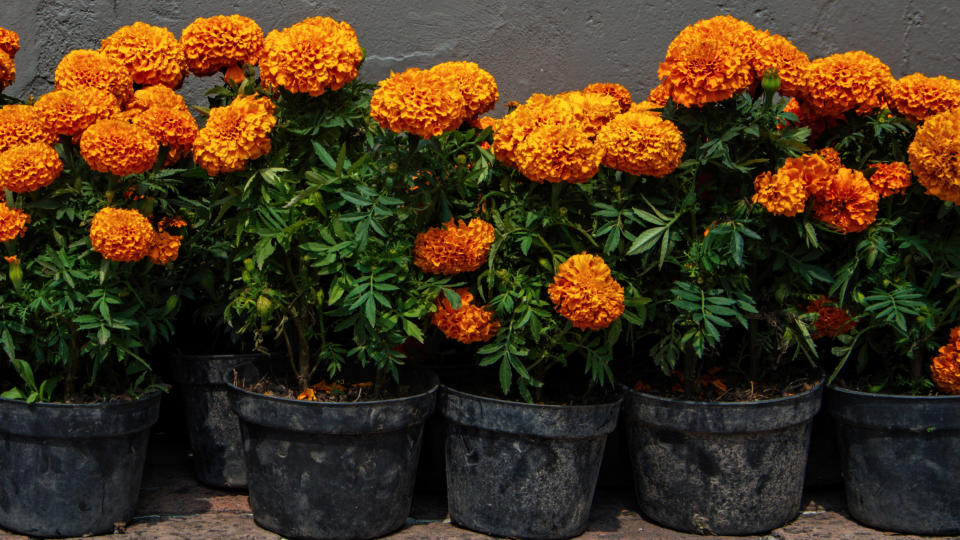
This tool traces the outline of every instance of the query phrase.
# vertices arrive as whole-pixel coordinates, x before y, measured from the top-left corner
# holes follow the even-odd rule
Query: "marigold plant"
[[[48,185],[58,178],[63,169],[63,164],[56,150],[47,143],[38,142],[26,145],[18,146],[0,153],[0,190],[7,189],[16,193],[24,193],[31,192]]]
[[[570,257],[558,267],[558,271],[548,289],[550,298],[558,312],[573,323],[574,328],[597,330],[607,327],[624,312],[624,288],[612,278],[609,268],[601,257],[585,253]]]
[[[26,212],[16,208],[10,208],[5,202],[0,202],[0,242],[7,242],[16,238],[24,236],[30,217]]]
[[[449,275],[477,270],[486,262],[489,251],[495,237],[493,226],[482,219],[474,218],[467,223],[462,220],[455,223],[453,219],[441,227],[432,227],[425,232],[417,234],[414,246],[414,264],[425,272],[436,274]]]
[[[605,83],[597,82],[589,85],[583,89],[583,93],[590,93],[607,95],[616,99],[620,107],[620,112],[627,112],[633,105],[632,97],[628,89],[621,85],[616,83]]]
[[[151,262],[157,265],[164,265],[177,260],[182,242],[182,236],[177,235],[173,235],[167,232],[161,231],[155,233],[151,241],[147,256]]]
[[[810,63],[809,57],[783,36],[762,31],[758,34],[755,54],[753,58],[754,75],[758,79],[762,78],[765,72],[770,69],[776,69],[779,78],[780,84],[778,91],[781,95],[793,97],[803,95],[806,81],[806,72]]]
[[[220,70],[244,64],[256,65],[263,53],[264,43],[264,35],[259,25],[252,19],[239,15],[218,15],[207,18],[197,18],[182,31],[180,41],[190,71],[199,76],[208,76]]]
[[[193,159],[211,176],[241,170],[250,160],[259,158],[269,152],[271,147],[270,135],[277,121],[274,113],[275,105],[268,99],[251,95],[239,96],[229,105],[212,109],[204,127],[199,130],[193,142]]]
[[[168,164],[177,161],[181,157],[188,154],[198,133],[197,122],[187,110],[176,108],[154,106],[138,113],[132,119],[133,124],[142,128],[150,134],[160,145],[168,148],[170,152],[167,160]]]
[[[603,147],[593,141],[588,133],[577,124],[570,123],[541,126],[529,133],[516,148],[516,164],[519,171],[527,178],[538,183],[557,183],[561,182],[576,183],[584,182],[595,176],[604,154]]]
[[[130,25],[121,27],[112,34],[101,41],[100,51],[125,66],[130,73],[134,84],[147,86],[160,84],[173,88],[180,87],[187,70],[186,58],[177,39],[168,29],[151,25],[139,21]]]
[[[121,63],[103,52],[91,50],[75,50],[68,53],[61,61],[57,67],[54,76],[56,90],[77,90],[83,88],[94,88],[108,92],[118,99],[119,104],[123,105],[130,101],[134,92],[132,76],[126,67]]]
[[[833,338],[848,333],[856,327],[856,320],[845,310],[837,305],[836,301],[823,295],[820,295],[806,306],[805,311],[809,313],[816,313],[817,317],[814,324],[815,330],[812,334],[813,339]]]
[[[47,127],[33,106],[23,105],[8,105],[0,109],[0,153],[14,147],[38,142],[52,144],[57,141],[57,135]]]
[[[886,87],[885,96],[891,108],[914,122],[920,122],[933,115],[960,107],[960,81],[942,76],[930,77],[920,73],[916,73],[902,77]]]
[[[184,110],[182,111],[189,112],[184,98],[169,87],[162,85],[154,85],[136,90],[133,95],[132,101],[127,104],[125,110],[145,110],[152,107],[165,107]]]
[[[487,342],[495,336],[500,327],[499,323],[494,317],[493,313],[481,306],[472,305],[474,298],[467,288],[460,288],[455,291],[460,299],[460,306],[456,309],[452,307],[450,300],[443,296],[439,297],[436,302],[436,310],[431,316],[432,323],[448,338],[466,344],[482,342]]]
[[[638,176],[649,176],[660,178],[674,171],[680,163],[686,148],[682,134],[673,123],[659,118],[654,114],[635,108],[633,111],[619,115],[604,126],[597,137],[597,144],[605,151],[602,163],[608,167]]]
[[[862,51],[851,51],[813,60],[807,69],[804,87],[802,94],[804,99],[821,114],[827,116],[835,116],[854,109],[859,113],[866,113],[880,108],[885,91],[894,81],[889,68],[879,59]]]
[[[15,31],[8,29],[0,28],[0,50],[13,58],[20,49],[19,35]]]
[[[0,51],[0,91],[12,85],[16,79],[16,67],[12,56],[3,51]]]
[[[79,135],[97,121],[110,118],[119,112],[119,108],[116,98],[106,91],[90,87],[83,87],[72,90],[58,90],[45,94],[38,99],[34,106],[34,110],[38,118],[48,131],[59,135],[74,136]]]
[[[390,77],[380,82],[370,101],[371,116],[384,128],[396,132],[408,132],[423,138],[434,137],[455,129],[463,122],[465,117],[466,103],[459,84],[454,80],[433,71],[410,68],[401,73],[392,73]]]
[[[142,173],[151,169],[157,161],[159,146],[157,141],[148,130],[120,120],[107,119],[98,121],[84,131],[80,141],[80,153],[92,169],[100,172],[109,173],[119,176]]]
[[[909,147],[909,168],[916,175],[918,183],[925,187],[928,193],[945,201],[960,205],[960,171],[956,164],[956,157],[960,152],[960,109],[953,109],[930,117],[921,125]]]
[[[871,185],[881,198],[887,197],[897,194],[904,194],[912,183],[912,174],[907,164],[902,162],[892,162],[888,163],[876,163],[869,166],[872,171],[868,179]]]
[[[293,93],[306,93],[312,96],[318,96],[329,90],[335,91],[356,78],[363,54],[354,31],[348,23],[336,21],[326,17],[312,17],[281,31],[271,31],[264,40],[264,51],[260,63],[262,83],[268,87],[281,87]]]
[[[936,386],[943,392],[947,394],[960,395],[960,327],[954,327],[950,332],[949,340],[947,344],[939,348],[938,353],[932,360],[930,367],[931,377]]]

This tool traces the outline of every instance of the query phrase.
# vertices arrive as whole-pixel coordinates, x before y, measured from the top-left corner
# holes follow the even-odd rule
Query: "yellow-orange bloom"
[[[499,96],[497,84],[493,76],[488,72],[482,69],[475,62],[445,62],[432,67],[429,71],[453,82],[459,89],[464,99],[465,107],[463,115],[465,119],[471,119],[492,109],[496,103]]]
[[[10,86],[15,82],[16,76],[16,72],[15,63],[12,56],[3,51],[0,51],[0,91]]]
[[[483,116],[474,120],[471,124],[478,129],[482,130],[488,128],[488,127],[495,131],[499,125],[501,119],[496,118],[488,116]]]
[[[336,21],[326,17],[312,17],[281,31],[271,31],[264,40],[264,53],[260,61],[261,79],[266,87],[281,87],[293,93],[307,93],[312,96],[318,96],[329,90],[336,91],[355,78],[364,55],[354,31],[348,23]]]
[[[97,122],[88,128],[83,134],[80,141],[80,151],[83,158],[93,170],[123,176],[145,172],[153,167],[157,159],[159,147],[156,139],[145,129],[124,121],[112,119],[105,119]]]
[[[676,169],[681,160],[686,148],[682,133],[673,123],[641,109],[635,109],[629,112],[619,115],[605,125],[598,135],[596,141],[605,153],[602,162],[606,166],[638,176],[651,176],[659,178],[671,173]]]
[[[384,128],[396,132],[410,132],[425,139],[458,128],[465,118],[466,103],[459,86],[455,81],[428,70],[410,68],[401,73],[391,73],[390,77],[380,82],[370,101],[371,116]]]
[[[960,394],[960,358],[960,327],[951,328],[949,342],[938,350],[939,354],[931,360],[931,378],[941,392],[956,395]]]
[[[60,135],[75,136],[80,134],[98,120],[109,118],[120,112],[116,98],[108,92],[92,87],[79,87],[73,90],[56,90],[40,97],[34,105],[34,109],[41,122],[46,126],[48,130]]]
[[[664,107],[670,98],[669,92],[665,85],[662,82],[649,91],[647,101],[654,104],[658,107]]]
[[[461,220],[455,223],[453,219],[439,227],[432,227],[416,236],[414,248],[414,264],[426,273],[450,275],[476,270],[486,263],[488,254],[495,237],[494,227],[489,223],[479,218],[473,218],[468,224]]]
[[[14,57],[20,48],[19,37],[15,31],[7,29],[0,28],[0,51],[4,52],[12,58]]]
[[[811,154],[786,159],[784,164],[774,175],[768,171],[757,176],[754,181],[755,194],[752,198],[753,202],[763,205],[767,211],[776,215],[793,216],[804,211],[805,206],[810,194],[820,193],[829,185],[837,171],[818,155]]]
[[[127,103],[132,97],[134,91],[132,78],[126,67],[118,61],[99,51],[89,50],[73,50],[65,56],[55,70],[55,89],[60,90],[74,90],[82,88],[96,88],[113,94],[117,99],[120,105]]]
[[[914,122],[920,122],[928,117],[960,106],[960,81],[942,76],[934,77],[928,77],[920,73],[915,73],[896,80],[887,90],[886,97],[891,108]]]
[[[530,180],[539,183],[545,182],[556,183],[562,182],[582,183],[596,175],[603,157],[603,148],[592,140],[587,132],[574,123],[542,126],[532,131],[515,149],[517,169]]]
[[[608,122],[621,113],[619,101],[614,97],[606,94],[578,92],[565,92],[552,97],[553,100],[558,100],[569,104],[574,123],[591,137],[595,136]]]
[[[668,94],[675,102],[688,107],[701,106],[707,103],[722,101],[747,88],[754,81],[753,60],[757,48],[758,32],[748,23],[729,16],[717,16],[696,23],[685,28],[669,45],[665,59],[659,66],[658,77]]]
[[[806,313],[818,313],[815,323],[815,332],[810,336],[814,339],[831,338],[848,333],[856,327],[857,321],[848,313],[843,309],[838,306],[836,300],[830,299],[823,295],[821,295],[806,306]]]
[[[199,76],[208,76],[221,69],[244,64],[256,65],[262,56],[264,47],[264,36],[262,30],[254,20],[240,15],[219,15],[207,18],[197,18],[181,32],[180,44],[184,51],[190,71]]]
[[[167,216],[163,218],[157,223],[157,227],[160,232],[163,232],[168,229],[185,227],[187,223],[183,218],[178,216],[172,217]]]
[[[136,22],[131,25],[120,27],[111,35],[101,41],[100,51],[124,65],[130,73],[135,84],[142,85],[163,85],[173,88],[180,86],[186,73],[187,66],[183,51],[176,37],[166,28],[154,26],[141,22]]]
[[[552,283],[548,286],[548,294],[558,313],[572,322],[574,327],[583,330],[590,329],[597,330],[607,327],[624,312],[624,288],[612,278],[610,269],[602,258],[585,252],[571,257],[560,265]]]
[[[155,232],[148,219],[137,210],[106,207],[100,210],[94,215],[90,228],[89,234],[93,250],[110,260],[121,262],[136,262],[147,256],[153,243]]]
[[[0,153],[13,147],[38,142],[53,144],[57,141],[57,135],[48,129],[39,116],[34,107],[25,105],[8,105],[0,108]]]
[[[629,110],[633,103],[631,93],[623,86],[616,83],[603,83],[597,82],[589,85],[583,89],[583,93],[591,93],[607,95],[613,97],[618,101],[620,108],[620,112],[625,112]]]
[[[510,166],[517,167],[517,158],[516,151],[517,147],[528,135],[541,126],[564,124],[575,124],[576,120],[569,100],[558,99],[554,97],[541,94],[534,94],[524,104],[517,107],[504,117],[498,125],[494,135],[494,151],[498,160]]]
[[[0,202],[0,242],[6,242],[12,240],[17,237],[22,237],[25,233],[26,227],[30,220],[30,216],[25,212],[19,209],[7,207],[6,203]]]
[[[436,301],[436,310],[431,317],[432,323],[439,328],[446,337],[465,344],[488,341],[495,336],[500,327],[500,323],[494,318],[493,313],[480,306],[471,305],[475,297],[465,288],[456,289],[462,303],[458,309],[453,309],[452,304],[443,294]]]
[[[779,94],[786,96],[800,96],[805,86],[806,70],[810,63],[809,57],[784,37],[776,34],[770,34],[765,31],[758,34],[756,54],[753,60],[754,74],[757,79],[761,78],[767,69],[776,69],[780,80]]]
[[[879,197],[863,174],[858,171],[846,168],[842,168],[832,177],[827,187],[815,195],[812,209],[815,217],[833,227],[844,234],[859,232],[869,227],[876,219]]]
[[[198,131],[193,144],[193,154],[195,162],[203,168],[212,176],[242,169],[249,160],[256,159],[268,153],[271,147],[270,134],[276,123],[274,103],[268,99],[251,95],[237,97],[229,106],[211,109],[206,125]]]
[[[0,153],[0,190],[5,188],[17,193],[23,193],[30,192],[48,185],[58,178],[64,168],[59,156],[55,149],[46,143],[38,142],[15,147]]]
[[[226,68],[223,74],[224,82],[227,83],[232,83],[236,85],[240,84],[245,80],[246,76],[243,69],[240,65],[233,65]]]
[[[918,129],[908,149],[909,167],[917,177],[917,181],[926,188],[928,194],[956,204],[960,204],[960,162],[956,156],[960,156],[960,108],[930,116]]]
[[[198,132],[197,122],[188,111],[182,109],[166,107],[152,107],[141,112],[132,118],[133,124],[139,126],[145,130],[161,145],[171,149],[167,162],[172,163],[177,161],[190,150]]]
[[[154,234],[150,247],[147,254],[151,262],[157,265],[164,265],[177,259],[181,245],[182,237],[178,235],[172,235],[166,232],[161,231]]]
[[[829,165],[831,169],[831,173],[836,173],[842,166],[841,158],[837,150],[831,147],[826,147],[816,151],[817,155]]]
[[[853,51],[829,56],[812,61],[807,68],[803,93],[804,101],[816,109],[823,116],[835,116],[854,109],[859,113],[863,114],[880,108],[885,89],[891,86],[894,81],[889,68],[877,58],[862,51]]]
[[[898,193],[903,194],[912,182],[912,175],[906,163],[900,162],[891,162],[889,163],[877,163],[869,166],[875,171],[868,179],[874,190],[878,193],[881,198],[890,196]]]
[[[135,91],[131,102],[127,104],[126,110],[145,110],[154,106],[175,108],[190,112],[183,97],[167,86],[161,85],[153,85]]]

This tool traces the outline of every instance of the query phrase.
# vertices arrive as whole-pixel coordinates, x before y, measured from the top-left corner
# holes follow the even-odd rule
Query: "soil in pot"
[[[0,399],[0,527],[32,536],[56,537],[111,533],[115,526],[131,519],[137,502],[150,428],[157,421],[161,394],[155,393],[137,401],[114,401],[96,404],[29,404],[19,401]]]
[[[231,401],[240,421],[247,466],[249,498],[255,521],[262,527],[292,538],[370,538],[386,534],[403,526],[410,510],[424,422],[434,409],[437,384],[435,376],[426,372],[408,373],[401,379],[409,386],[410,394],[404,397],[374,401],[342,402],[305,401],[266,395],[243,389],[244,383],[260,381],[263,374],[254,366],[249,364],[238,370],[237,384],[230,384]]]

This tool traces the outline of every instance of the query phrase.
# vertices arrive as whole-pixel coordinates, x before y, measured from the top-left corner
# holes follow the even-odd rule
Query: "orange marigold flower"
[[[459,86],[455,81],[428,70],[410,68],[401,73],[391,73],[390,77],[380,82],[370,101],[371,116],[384,128],[396,132],[409,132],[426,139],[458,128],[464,119],[466,103]]]
[[[226,68],[223,75],[224,81],[226,83],[232,83],[236,85],[240,84],[245,80],[246,76],[243,69],[240,65],[233,65]]]
[[[920,73],[915,73],[898,79],[887,89],[886,96],[891,108],[914,122],[920,122],[928,117],[960,106],[960,81],[942,76],[934,77],[928,77]]]
[[[48,130],[60,135],[75,136],[80,134],[98,120],[109,118],[120,112],[116,98],[108,92],[93,87],[81,87],[73,90],[56,90],[40,97],[34,105],[34,109],[41,122],[46,126]]]
[[[836,173],[842,166],[840,155],[833,147],[826,147],[816,151],[817,155],[829,165],[832,173]]]
[[[658,107],[664,107],[670,98],[670,93],[666,86],[662,82],[649,91],[647,101],[654,104]]]
[[[184,98],[169,87],[162,85],[153,85],[135,91],[131,102],[127,104],[126,110],[138,110],[142,111],[154,106],[175,108],[190,112]]]
[[[12,58],[16,55],[20,48],[19,37],[15,31],[7,29],[0,28],[0,51],[4,52]]]
[[[603,148],[590,138],[589,133],[585,131],[577,124],[554,124],[540,127],[532,131],[515,149],[517,169],[530,180],[539,183],[545,182],[556,183],[562,182],[582,183],[596,175],[603,157]]]
[[[906,163],[900,162],[892,162],[888,163],[877,163],[869,166],[875,171],[868,179],[874,190],[878,193],[881,198],[890,196],[897,193],[901,194],[905,192],[912,182],[912,175]]]
[[[266,87],[281,87],[293,93],[307,93],[312,96],[318,96],[329,90],[336,91],[357,77],[359,65],[364,57],[352,26],[345,22],[338,22],[328,17],[312,17],[281,31],[271,31],[264,40],[264,53],[260,61],[261,79]]]
[[[638,176],[651,176],[660,178],[674,171],[679,164],[686,148],[682,133],[673,123],[641,109],[635,109],[629,112],[619,115],[603,127],[597,137],[596,142],[605,152],[602,162],[606,166]]]
[[[604,94],[579,92],[566,92],[553,97],[554,100],[560,100],[570,105],[570,111],[573,116],[574,122],[578,124],[580,129],[587,132],[591,137],[595,136],[603,127],[607,123],[621,113],[619,101],[615,97]]]
[[[12,57],[4,51],[0,51],[0,91],[10,86],[15,82],[16,76],[15,62]]]
[[[659,117],[661,116],[661,112],[656,109],[661,109],[663,106],[650,101],[642,101],[637,103],[632,104],[628,112],[641,112]]]
[[[541,94],[534,94],[522,105],[515,108],[501,120],[494,134],[494,151],[498,160],[513,167],[517,166],[516,148],[528,135],[541,126],[576,123],[573,108],[569,101]]]
[[[55,149],[46,143],[38,142],[12,148],[0,154],[0,191],[4,188],[17,193],[23,193],[30,192],[48,185],[58,178],[64,168],[59,155]]]
[[[495,132],[501,121],[501,119],[496,118],[488,116],[482,116],[471,121],[471,125],[481,130],[488,128],[489,127]]]
[[[786,96],[797,96],[801,94],[805,86],[806,69],[810,63],[809,57],[784,37],[776,34],[770,34],[764,31],[758,34],[756,54],[753,60],[754,73],[756,78],[761,78],[766,70],[772,68],[777,70],[780,81],[779,94]]]
[[[167,107],[150,107],[132,118],[133,124],[142,127],[161,145],[171,149],[167,160],[168,164],[176,162],[190,150],[198,132],[197,122],[187,110]]]
[[[687,107],[703,105],[707,103],[722,101],[747,88],[754,81],[753,60],[757,46],[758,33],[752,25],[729,16],[717,16],[696,23],[685,28],[669,45],[665,59],[659,66],[658,75],[668,94],[675,102]]]
[[[861,172],[846,168],[841,168],[831,179],[827,187],[815,195],[812,209],[816,218],[832,226],[844,234],[859,232],[869,227],[877,218],[879,196]]]
[[[99,51],[89,50],[73,50],[65,56],[55,70],[55,89],[60,90],[74,90],[82,88],[96,88],[113,94],[121,105],[125,104],[131,100],[134,91],[132,77],[126,67],[118,61]]]
[[[157,140],[145,129],[127,122],[113,119],[105,119],[97,122],[88,128],[83,134],[80,141],[80,151],[82,156],[92,169],[100,172],[109,173],[119,176],[142,173],[152,168],[156,162],[159,148]]]
[[[90,228],[89,234],[93,250],[110,260],[121,262],[136,262],[147,256],[153,244],[155,232],[148,219],[137,210],[106,207],[100,210],[94,215]]]
[[[931,360],[931,378],[941,392],[956,395],[960,394],[960,358],[960,327],[951,328],[949,342],[938,350],[939,354]]]
[[[151,25],[141,22],[136,22],[131,25],[120,27],[111,35],[101,41],[100,51],[124,65],[130,73],[135,84],[142,85],[155,85],[159,84],[174,88],[181,85],[187,69],[184,53],[175,35],[165,28]]]
[[[13,147],[38,142],[53,144],[57,141],[57,135],[48,129],[33,106],[23,105],[8,105],[0,108],[0,153]]]
[[[10,208],[4,203],[0,201],[0,242],[6,242],[25,235],[26,227],[30,220],[30,216],[25,212],[16,208]]]
[[[18,264],[20,261],[18,256],[17,255],[13,255],[11,256],[4,256],[4,259],[7,263],[12,264]]]
[[[599,83],[593,83],[584,88],[583,92],[588,94],[593,93],[607,95],[617,99],[621,112],[625,112],[629,110],[633,104],[632,97],[629,91],[622,85],[615,83]]]
[[[453,309],[452,304],[443,294],[436,299],[436,310],[431,317],[432,323],[439,328],[446,337],[465,344],[488,341],[495,336],[500,327],[500,323],[494,318],[493,313],[480,306],[471,305],[475,297],[465,287],[455,290],[460,297],[461,303],[459,309]]]
[[[486,263],[488,254],[495,237],[494,227],[489,223],[479,218],[473,218],[468,224],[461,220],[455,223],[453,219],[439,227],[432,227],[416,236],[414,248],[414,264],[426,273],[450,275],[476,270]]]
[[[856,327],[857,321],[846,311],[838,306],[836,300],[830,299],[823,295],[821,295],[806,306],[806,313],[818,313],[815,323],[815,331],[812,335],[812,339],[831,338],[848,333]]]
[[[465,104],[464,117],[469,120],[492,109],[499,98],[498,88],[494,77],[488,72],[482,69],[475,62],[445,62],[432,67],[429,71],[450,80],[460,89]]]
[[[769,213],[791,217],[803,212],[808,197],[808,193],[805,186],[801,180],[795,176],[787,174],[772,174],[769,170],[757,176],[754,180],[755,193],[752,198],[753,203],[761,204]]]
[[[179,228],[185,227],[187,223],[183,218],[178,216],[172,217],[167,216],[163,218],[158,222],[157,227],[160,232],[163,232],[168,229]]]
[[[548,294],[558,313],[572,322],[574,327],[582,330],[589,329],[597,330],[607,327],[624,312],[624,288],[612,278],[610,269],[602,258],[584,252],[572,256],[560,265],[552,283],[548,286]]]
[[[206,170],[209,175],[214,176],[221,173],[233,172],[242,169],[249,160],[256,159],[268,153],[271,147],[270,134],[276,123],[274,103],[266,98],[248,95],[237,97],[230,105],[211,109],[206,125],[198,131],[193,144],[193,154],[195,162]]]
[[[960,204],[960,167],[957,162],[957,157],[960,153],[960,108],[930,116],[918,129],[908,149],[909,167],[917,177],[917,181],[926,188],[927,193],[955,204]]]
[[[877,58],[862,51],[853,51],[833,55],[812,61],[808,67],[803,93],[805,100],[823,116],[834,116],[856,109],[858,113],[864,114],[881,107],[883,93],[894,81],[889,68]]]
[[[239,15],[219,15],[207,18],[197,18],[182,31],[180,41],[190,71],[199,76],[208,76],[221,69],[244,64],[256,65],[263,54],[264,44],[264,36],[261,28],[253,19]]]
[[[152,263],[162,266],[177,259],[179,251],[181,245],[182,237],[177,235],[172,235],[166,232],[161,231],[155,233],[149,248],[147,255]]]

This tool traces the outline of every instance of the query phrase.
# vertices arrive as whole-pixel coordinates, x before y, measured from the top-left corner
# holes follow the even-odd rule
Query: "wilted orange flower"
[[[556,95],[552,99],[561,101],[570,105],[570,111],[576,124],[591,137],[595,136],[605,124],[621,113],[619,102],[615,97],[604,94],[580,92],[567,92]]]
[[[0,51],[4,52],[12,58],[13,58],[20,49],[19,38],[18,34],[12,30],[0,28]]]
[[[329,90],[335,91],[356,78],[363,54],[354,31],[348,23],[336,21],[326,17],[312,17],[281,31],[271,31],[264,40],[264,53],[260,61],[261,79],[266,87],[281,87],[293,93],[307,93],[312,96],[318,96]]]
[[[868,179],[874,190],[878,193],[881,198],[890,196],[898,193],[903,194],[912,182],[912,175],[906,163],[900,162],[891,162],[889,163],[877,163],[869,166],[875,171]]]
[[[842,164],[840,156],[836,149],[828,146],[817,151],[817,155],[827,163],[830,167],[831,173],[836,173],[841,168]]]
[[[957,157],[960,153],[960,108],[930,116],[918,129],[908,149],[909,167],[917,177],[917,181],[926,188],[928,194],[956,204],[960,204],[960,168],[957,163]]]
[[[0,242],[6,242],[12,240],[17,237],[22,237],[25,233],[26,227],[30,220],[30,216],[25,212],[19,209],[7,207],[6,203],[0,202]]]
[[[127,122],[113,119],[99,120],[83,133],[80,142],[80,151],[82,156],[92,169],[100,172],[123,176],[145,172],[153,167],[157,160],[159,148],[157,140],[145,129]]]
[[[949,342],[938,350],[939,354],[932,359],[931,366],[931,378],[941,392],[955,395],[960,394],[960,360],[958,356],[960,352],[960,327],[951,328]]]
[[[583,93],[591,93],[607,95],[617,99],[620,107],[620,112],[625,112],[629,110],[633,104],[630,92],[622,85],[615,83],[602,83],[598,82],[589,85],[583,89]]]
[[[654,104],[658,107],[664,107],[670,98],[669,92],[662,82],[649,91],[647,101],[648,101]]]
[[[196,121],[190,113],[186,110],[167,107],[152,107],[141,112],[132,119],[133,124],[145,129],[159,144],[171,150],[167,160],[168,164],[176,162],[190,150],[198,132]]]
[[[6,105],[0,109],[0,153],[13,147],[38,142],[53,144],[57,141],[57,135],[48,129],[41,120],[34,107],[25,105]]]
[[[495,336],[500,327],[500,323],[495,319],[492,312],[488,311],[483,307],[472,305],[474,298],[466,287],[455,290],[460,297],[461,303],[459,309],[453,309],[452,304],[443,294],[436,299],[436,310],[431,317],[432,323],[439,328],[446,337],[465,344],[488,341]]]
[[[887,90],[886,97],[892,109],[905,116],[914,122],[920,122],[928,117],[960,106],[960,81],[942,76],[934,77],[928,77],[920,73],[915,73],[896,80]]]
[[[756,54],[753,60],[754,73],[756,78],[761,78],[766,70],[771,68],[776,69],[780,80],[780,86],[778,92],[782,95],[791,97],[801,95],[805,82],[806,69],[810,63],[809,57],[784,37],[764,31],[758,33]]]
[[[671,173],[678,167],[686,148],[682,133],[673,123],[641,109],[634,110],[617,116],[604,126],[597,137],[597,144],[604,150],[603,165],[638,176],[651,176],[659,178]]]
[[[754,81],[753,60],[757,46],[758,32],[748,23],[729,16],[717,16],[696,23],[685,28],[669,45],[665,59],[659,66],[658,77],[668,94],[675,102],[688,107],[701,106],[707,103],[722,101],[747,88]]]
[[[99,51],[87,50],[73,50],[65,56],[55,70],[55,89],[60,90],[74,90],[82,88],[96,88],[113,94],[117,99],[120,105],[126,104],[132,97],[134,91],[132,78],[126,67],[118,61]]]
[[[145,110],[154,106],[174,108],[189,112],[184,98],[169,87],[162,85],[153,85],[135,91],[131,102],[127,104],[126,110]]]
[[[206,170],[209,175],[214,176],[221,173],[233,172],[242,169],[249,160],[261,157],[271,150],[270,134],[276,123],[274,103],[266,98],[248,95],[238,97],[228,106],[211,109],[206,125],[199,130],[193,144],[193,154],[195,162]]]
[[[12,148],[0,154],[0,190],[5,188],[17,193],[23,193],[30,192],[50,184],[61,174],[63,167],[61,160],[55,149],[48,144],[39,142]]]
[[[135,84],[142,85],[163,85],[173,88],[180,86],[186,73],[187,67],[184,53],[175,35],[165,28],[154,26],[141,22],[136,22],[131,25],[120,27],[111,35],[101,41],[100,51],[124,65],[130,73]]]
[[[589,329],[597,330],[607,327],[624,312],[624,288],[612,278],[610,269],[602,258],[585,252],[571,257],[560,265],[552,283],[548,286],[548,294],[558,313],[572,322],[574,327],[582,330]]]
[[[456,223],[453,219],[439,227],[432,227],[416,236],[414,250],[414,264],[426,273],[450,275],[476,270],[485,263],[491,246],[495,238],[494,228],[490,223],[475,217],[468,224],[461,220]]]
[[[166,232],[155,232],[147,255],[151,262],[157,265],[164,265],[177,259],[182,239],[180,235],[172,235]]]
[[[524,104],[517,107],[504,117],[500,122],[494,134],[494,151],[498,160],[513,167],[517,166],[516,148],[528,135],[541,126],[576,123],[572,106],[568,100],[558,99],[542,94],[534,94]]]
[[[82,87],[72,90],[56,90],[40,97],[34,105],[34,109],[41,122],[46,126],[48,130],[60,135],[75,136],[80,134],[98,120],[109,118],[118,113],[119,109],[116,98],[108,92],[93,87]]]
[[[861,114],[880,108],[884,90],[894,82],[889,67],[877,58],[862,51],[852,51],[814,60],[808,66],[803,94],[804,100],[817,110],[821,115],[835,116],[854,109]]]
[[[10,86],[15,82],[16,76],[15,62],[12,57],[4,51],[0,51],[0,91]]]
[[[424,138],[429,138],[457,128],[463,122],[466,104],[459,86],[456,82],[431,71],[410,68],[401,73],[391,73],[390,77],[380,82],[370,101],[371,116],[384,128],[396,132],[409,132]]]
[[[187,223],[182,217],[177,216],[173,217],[168,216],[163,218],[158,222],[157,227],[160,232],[163,232],[169,229],[186,227]]]
[[[822,294],[806,306],[806,313],[818,313],[815,323],[815,332],[810,336],[814,339],[831,338],[848,333],[856,327],[857,321],[844,310],[838,306],[836,300],[830,299]]]
[[[592,140],[587,132],[576,124],[554,124],[540,127],[532,131],[515,149],[517,169],[527,178],[538,183],[548,182],[553,183],[565,182],[574,183],[583,183],[597,174],[603,155],[603,148]]]
[[[878,210],[879,195],[872,188],[869,181],[858,171],[842,167],[832,178],[828,186],[815,195],[812,209],[816,218],[832,226],[844,234],[863,231],[875,221]]]
[[[463,97],[465,105],[464,118],[469,120],[492,109],[498,100],[499,95],[496,81],[490,73],[482,69],[475,62],[445,62],[434,66],[428,71],[452,81],[459,89]]]
[[[197,18],[182,31],[180,40],[190,71],[199,76],[210,75],[221,69],[244,64],[256,65],[263,53],[264,39],[262,30],[254,20],[240,15],[218,15],[207,18]]]
[[[142,214],[136,210],[105,207],[100,210],[94,215],[90,228],[89,234],[93,250],[99,253],[105,258],[120,262],[136,262],[147,256],[153,243],[155,232],[148,219]]]

